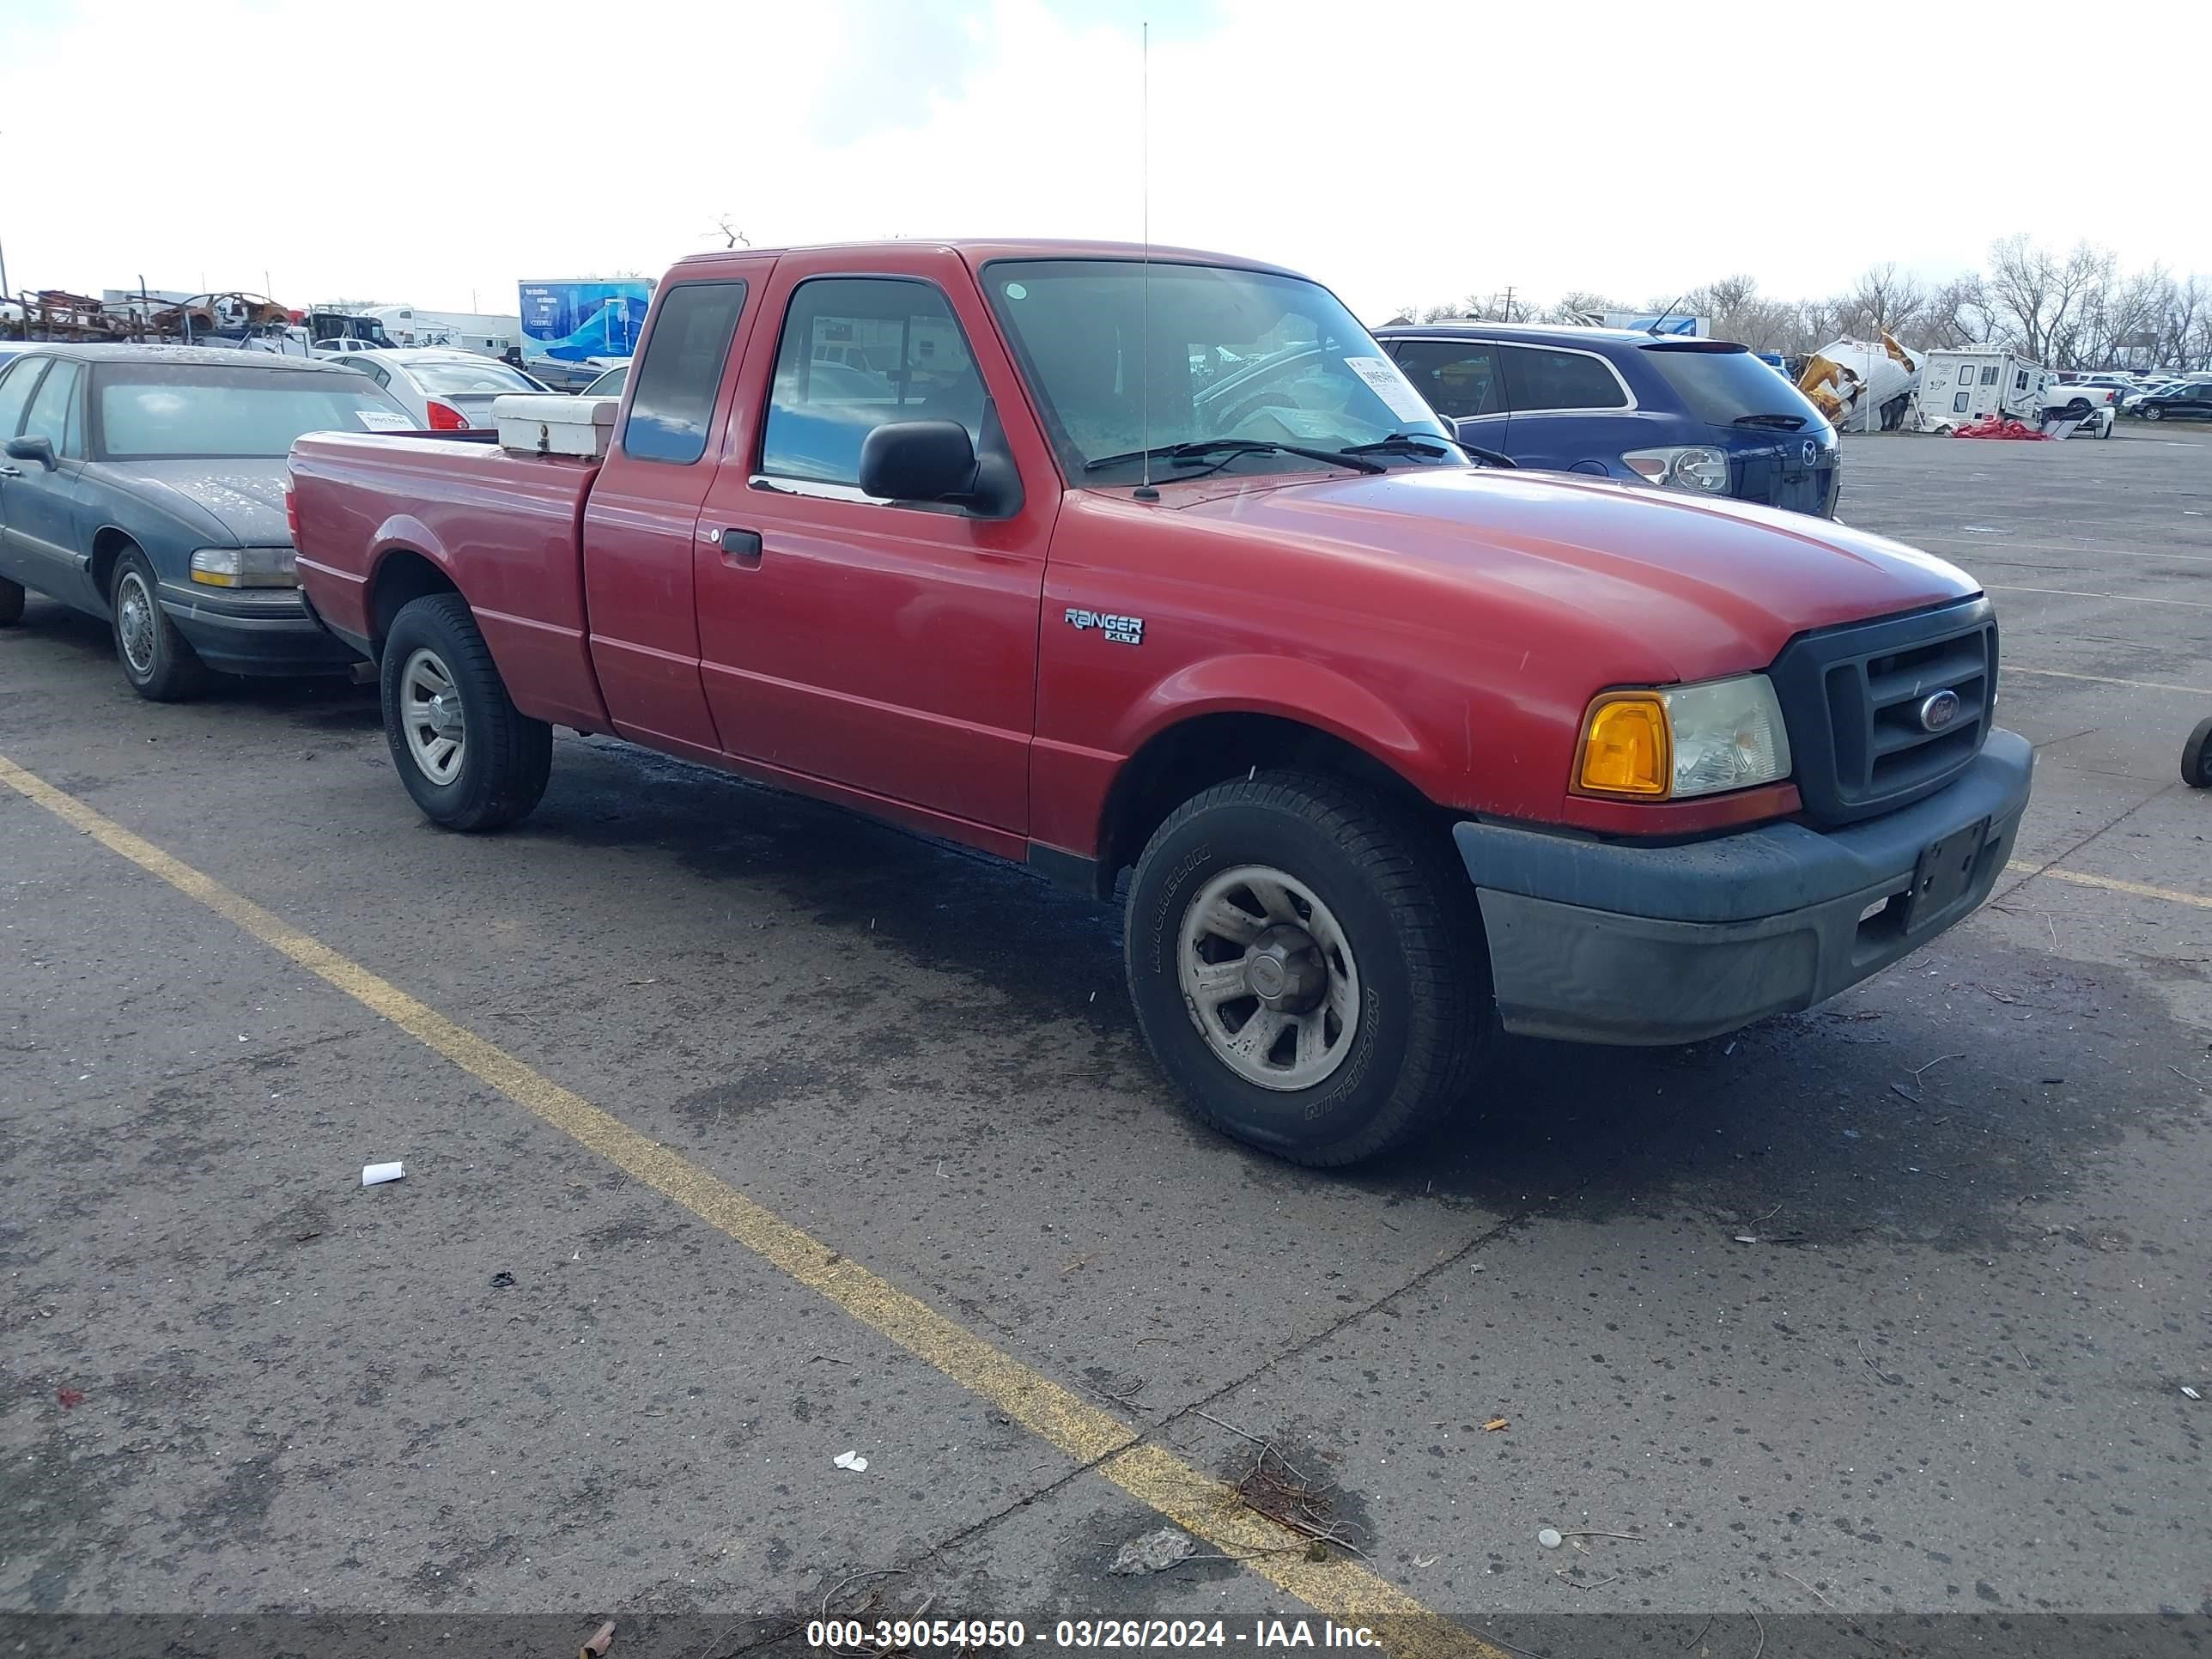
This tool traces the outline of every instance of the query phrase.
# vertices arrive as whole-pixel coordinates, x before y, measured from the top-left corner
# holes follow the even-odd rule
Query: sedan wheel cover
[[[1312,1088],[1333,1075],[1348,1057],[1358,1032],[1362,1007],[1358,970],[1348,939],[1335,917],[1307,884],[1271,866],[1247,865],[1220,872],[1201,888],[1186,908],[1178,934],[1178,979],[1188,1013],[1217,1058],[1246,1081],[1281,1092]]]
[[[447,786],[458,777],[464,762],[466,740],[459,695],[450,672],[435,652],[420,647],[409,656],[400,673],[398,716],[410,756],[422,775],[433,783]]]
[[[141,678],[150,675],[155,670],[156,652],[155,604],[142,577],[135,570],[125,573],[118,585],[116,623],[117,635],[128,668]]]

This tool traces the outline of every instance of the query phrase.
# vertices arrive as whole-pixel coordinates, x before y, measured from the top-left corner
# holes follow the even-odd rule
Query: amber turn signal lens
[[[1582,790],[1599,793],[1657,797],[1669,793],[1673,779],[1671,739],[1666,708],[1659,698],[1650,694],[1619,694],[1597,700],[1586,718],[1577,782]]]

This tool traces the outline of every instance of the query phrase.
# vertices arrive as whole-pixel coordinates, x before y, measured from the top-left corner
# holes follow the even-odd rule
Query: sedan
[[[495,425],[491,408],[493,398],[501,395],[547,392],[549,387],[504,362],[451,348],[395,348],[334,355],[328,361],[365,375],[409,409],[417,430],[451,431],[491,428]]]
[[[2212,420],[2212,382],[2186,382],[2148,394],[2134,404],[2130,412],[2142,419],[2154,422],[2166,419]]]
[[[123,674],[140,696],[160,702],[187,700],[205,689],[209,670],[256,675],[344,673],[353,659],[315,623],[300,596],[284,501],[291,443],[308,431],[404,431],[415,424],[405,408],[359,376],[312,361],[226,349],[141,345],[36,345],[0,368],[0,624],[19,622],[28,588],[111,624]]]
[[[625,363],[608,370],[586,386],[579,395],[584,397],[600,397],[618,398],[623,396],[630,365]]]

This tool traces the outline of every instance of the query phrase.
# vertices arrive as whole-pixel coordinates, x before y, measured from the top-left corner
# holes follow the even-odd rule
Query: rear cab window
[[[633,371],[634,386],[622,440],[623,453],[633,459],[678,465],[696,464],[704,453],[716,398],[748,289],[743,279],[673,284],[663,292],[645,351]]]
[[[1717,427],[1761,427],[1794,430],[1825,429],[1826,422],[1805,394],[1747,351],[1734,346],[1663,343],[1643,348],[1644,360],[1682,400],[1692,417]],[[1962,385],[1972,370],[1962,370]]]

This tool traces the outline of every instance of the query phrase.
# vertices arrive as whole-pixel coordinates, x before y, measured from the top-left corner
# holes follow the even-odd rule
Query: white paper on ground
[[[404,1177],[404,1164],[398,1161],[364,1165],[362,1173],[362,1185],[365,1187],[399,1180]]]
[[[856,1472],[865,1472],[868,1466],[868,1461],[854,1451],[848,1450],[833,1458],[833,1463],[837,1467]]]

